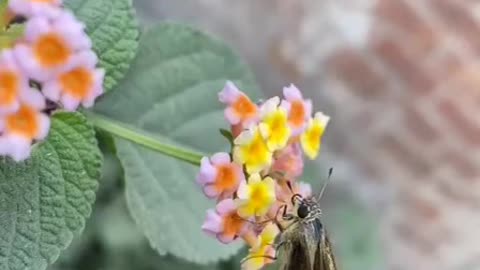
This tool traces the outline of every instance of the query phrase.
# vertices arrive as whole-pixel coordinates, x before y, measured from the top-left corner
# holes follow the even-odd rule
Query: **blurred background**
[[[261,88],[268,95],[280,95],[283,86],[293,82],[309,97],[314,99],[315,107],[332,116],[332,122],[327,131],[320,162],[309,167],[323,178],[313,180],[321,182],[326,176],[328,167],[334,167],[333,180],[322,203],[325,219],[335,246],[341,270],[476,270],[480,269],[480,125],[480,69],[478,58],[480,51],[480,1],[463,0],[217,0],[133,0],[144,26],[166,20],[184,22],[211,33],[231,45],[253,69]],[[104,176],[95,210],[85,232],[52,268],[56,270],[83,269],[238,269],[239,257],[214,265],[200,267],[169,257],[161,257],[152,251],[129,217],[123,197],[122,172],[115,157],[107,155]]]

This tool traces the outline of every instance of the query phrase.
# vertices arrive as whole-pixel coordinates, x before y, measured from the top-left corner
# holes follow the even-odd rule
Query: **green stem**
[[[92,122],[94,126],[112,134],[113,135],[125,139],[143,146],[160,153],[197,166],[200,166],[200,161],[203,156],[201,153],[194,152],[190,150],[165,143],[160,142],[158,138],[140,132],[119,122],[97,114],[89,112],[84,112],[88,119]]]

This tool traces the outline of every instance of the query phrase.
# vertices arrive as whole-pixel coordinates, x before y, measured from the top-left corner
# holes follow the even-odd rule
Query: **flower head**
[[[303,130],[311,114],[312,110],[312,104],[311,100],[304,100],[302,95],[300,91],[297,87],[292,84],[291,86],[283,88],[283,93],[285,98],[289,105],[289,110],[288,121],[292,129],[293,136],[298,136]]]
[[[259,172],[264,169],[270,166],[272,161],[272,152],[268,148],[258,128],[254,126],[250,129],[244,131],[236,138],[234,142],[235,146],[233,152],[234,161],[240,164],[245,164],[246,169],[248,173],[254,173]]]
[[[215,235],[221,242],[227,243],[240,236],[250,247],[248,256],[242,260],[242,270],[259,270],[276,259],[274,241],[279,233],[280,228],[284,229],[292,222],[279,218],[280,210],[290,213],[298,213],[298,204],[292,201],[293,196],[312,198],[312,190],[309,184],[299,181],[304,168],[303,153],[313,160],[317,156],[320,149],[322,135],[329,120],[328,116],[318,113],[311,119],[312,104],[310,100],[305,100],[299,90],[293,85],[284,88],[284,100],[274,97],[260,103],[258,108],[245,94],[238,90],[232,82],[227,82],[226,86],[219,94],[220,101],[226,104],[225,116],[231,127],[231,135],[227,136],[230,142],[233,137],[231,153],[233,164],[228,153],[219,153],[210,158],[204,157],[201,161],[201,168],[196,180],[203,188],[208,197],[221,200],[216,209],[208,211],[206,220],[202,227],[207,233]],[[226,172],[220,172],[222,164],[234,167],[239,176],[240,182],[233,181],[231,175],[236,175],[229,166]]]
[[[60,7],[63,1],[59,0],[9,0],[9,8],[13,13],[27,17],[40,16],[45,16],[49,18],[53,18],[58,16],[61,12]]]
[[[225,113],[225,117],[230,124],[235,125],[241,123],[244,127],[249,125],[256,120],[258,110],[257,105],[250,100],[249,97],[242,92],[230,81],[228,81],[225,86],[223,90],[219,94],[219,100],[223,103],[228,105],[224,112]]]
[[[27,91],[23,92],[20,98],[20,102],[19,109],[15,112],[7,115],[1,119],[0,123],[3,133],[0,139],[0,154],[11,156],[14,160],[18,161],[26,159],[30,153],[31,143],[35,140],[42,140],[47,136],[50,125],[50,120],[47,115],[41,112],[44,109],[45,101],[42,95],[38,91],[31,89]]]
[[[315,117],[309,120],[308,125],[306,129],[301,136],[301,144],[304,151],[307,156],[311,159],[315,159],[320,149],[321,143],[321,138],[327,125],[329,121],[329,117],[320,112],[315,113]]]
[[[78,107],[80,103],[85,107],[91,107],[98,96],[102,94],[103,90],[102,85],[105,72],[103,69],[96,69],[95,67],[98,61],[96,54],[91,51],[84,51],[73,56],[72,62],[66,65],[64,70],[50,80],[45,82],[42,90],[46,97],[53,101],[60,101],[66,110],[73,111]]]
[[[25,20],[22,31],[13,31],[14,35],[6,37],[0,55],[0,156],[9,156],[18,161],[26,159],[30,154],[32,144],[44,139],[47,135],[50,125],[49,117],[55,110],[61,106],[69,111],[74,111],[81,104],[86,107],[92,106],[96,98],[101,94],[104,76],[104,70],[96,68],[98,60],[96,55],[92,50],[92,41],[85,32],[85,25],[76,19],[73,13],[64,9],[62,5],[62,0],[8,0],[7,5],[8,9],[4,10],[3,22],[7,28],[14,17],[18,16]]]
[[[251,175],[248,180],[248,183],[244,181],[240,185],[237,192],[238,198],[238,214],[242,217],[248,217],[265,215],[275,201],[275,185],[274,181],[271,177],[267,177],[263,179],[261,177],[258,173]]]
[[[249,253],[245,259],[244,263],[242,265],[242,269],[247,270],[257,270],[268,264],[273,262],[273,258],[275,257],[275,250],[273,246],[274,241],[276,237],[280,232],[277,226],[273,223],[269,223],[263,230],[259,236],[256,245],[250,249]]]
[[[24,90],[28,88],[28,80],[21,72],[14,59],[13,54],[11,50],[5,50],[1,52],[0,59],[0,115],[7,113],[11,113],[16,111],[19,109],[20,105],[19,97]]]
[[[197,177],[197,181],[203,188],[205,194],[210,198],[215,198],[223,195],[227,196],[233,194],[238,187],[240,181],[244,180],[244,175],[240,166],[231,162],[230,155],[227,153],[216,153],[210,158],[206,157],[202,158],[200,171]]]
[[[262,121],[259,125],[259,128],[263,137],[265,138],[267,145],[270,151],[274,151],[285,147],[290,137],[291,132],[289,126],[288,127],[287,110],[283,107],[279,107],[280,103],[280,99],[277,97],[273,97],[265,102],[262,106],[261,111],[261,117]]]
[[[17,60],[29,77],[40,82],[44,82],[50,80],[55,75],[71,66],[75,53],[85,50],[91,49],[91,41],[84,31],[85,25],[80,22],[69,12],[63,11],[55,20],[49,20],[44,17],[35,17],[27,21],[25,28],[25,43],[17,44],[14,50]]]
[[[247,221],[239,216],[238,217],[236,205],[232,199],[225,199],[217,204],[215,211],[211,209],[207,211],[207,216],[202,228],[207,233],[215,236],[223,243],[229,243],[235,239],[235,238],[243,233],[247,225]]]

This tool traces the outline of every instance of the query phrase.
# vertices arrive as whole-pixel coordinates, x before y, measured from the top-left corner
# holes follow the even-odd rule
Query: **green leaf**
[[[226,128],[226,123],[223,117],[223,106],[219,103],[217,95],[227,80],[231,80],[254,99],[259,98],[259,93],[251,75],[233,52],[222,43],[186,26],[171,24],[161,24],[143,33],[137,56],[121,85],[98,103],[96,109],[98,113],[126,124],[137,129],[139,133],[152,133],[168,139],[175,144],[204,153],[213,153],[227,148],[227,143],[218,132],[218,128]],[[203,263],[228,257],[238,250],[240,243],[225,245],[206,235],[200,229],[204,219],[206,209],[214,206],[214,202],[208,201],[194,181],[198,168],[162,155],[146,148],[122,139],[116,138],[117,152],[125,171],[127,200],[131,214],[145,233],[153,247],[163,254],[169,253],[191,261]]]
[[[2,28],[0,31],[0,49],[5,49],[13,47],[15,43],[24,33],[24,25],[22,24],[11,24],[6,28]],[[1,7],[0,5],[0,9],[1,11]]]
[[[8,5],[8,0],[0,0],[0,15],[1,13],[3,17],[4,15],[7,11]],[[6,25],[2,25],[5,23],[6,23],[4,19],[4,23],[3,21],[1,26],[2,28]]]
[[[66,0],[65,4],[68,8],[72,9],[77,17],[86,24],[87,32],[93,42],[94,51],[98,54],[100,61],[100,66],[106,69],[106,73],[104,87],[105,91],[109,91],[123,78],[129,67],[132,60],[135,56],[138,45],[138,38],[139,34],[138,25],[132,6],[132,0]]]
[[[101,155],[97,146],[93,128],[87,124],[86,120],[81,114],[65,113],[57,113],[52,120],[52,125],[48,139],[36,147],[27,161],[20,163],[16,163],[6,158],[0,158],[0,269],[5,270],[27,269],[34,270],[42,270],[57,259],[61,251],[69,245],[74,235],[79,233],[83,230],[86,218],[90,215],[100,174],[101,160]]]
[[[232,135],[231,131],[230,131],[226,129],[220,129],[219,131],[222,136],[230,143],[231,147],[233,147],[234,141],[233,135]]]

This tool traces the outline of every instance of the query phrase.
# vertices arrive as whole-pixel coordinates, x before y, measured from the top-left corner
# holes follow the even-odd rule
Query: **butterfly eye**
[[[297,213],[298,217],[303,219],[304,218],[308,216],[309,211],[308,207],[304,204],[300,204],[298,208]]]

